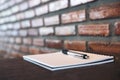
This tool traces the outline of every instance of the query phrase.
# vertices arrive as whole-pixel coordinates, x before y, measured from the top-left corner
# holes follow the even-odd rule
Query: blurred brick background
[[[1,0],[0,3],[0,51],[1,57],[6,57],[6,58],[10,57],[12,58],[16,57],[20,57],[24,55],[35,54],[39,54],[57,51],[57,50],[61,50],[63,48],[81,51],[98,53],[101,54],[107,54],[111,55],[120,56],[120,0]]]

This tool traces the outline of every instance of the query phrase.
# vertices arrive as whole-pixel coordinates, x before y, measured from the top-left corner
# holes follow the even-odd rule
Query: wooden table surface
[[[115,62],[111,63],[103,64],[93,66],[78,68],[64,70],[56,71],[53,72],[36,65],[35,65],[23,60],[24,59],[2,59],[4,60],[0,60],[0,80],[120,80],[120,64],[119,62]]]

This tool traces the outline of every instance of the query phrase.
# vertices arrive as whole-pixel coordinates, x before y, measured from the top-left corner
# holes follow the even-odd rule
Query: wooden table
[[[0,80],[120,80],[120,63],[118,62],[104,64],[92,66],[79,68],[71,69],[56,71],[53,72],[36,65],[30,63],[25,61],[22,59],[7,59],[3,60],[0,60]]]

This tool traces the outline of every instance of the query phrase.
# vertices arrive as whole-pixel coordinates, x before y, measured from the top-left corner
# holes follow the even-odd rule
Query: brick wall
[[[81,51],[91,52],[103,54],[118,55],[120,55],[120,0],[3,0],[4,2],[0,1],[0,49],[5,51],[11,55],[15,56],[19,56],[29,54],[33,54],[46,53],[55,51],[60,50],[63,48],[71,49]]]

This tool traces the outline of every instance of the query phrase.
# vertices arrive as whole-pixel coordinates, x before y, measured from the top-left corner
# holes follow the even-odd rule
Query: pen
[[[87,55],[76,51],[64,49],[62,51],[63,55],[64,54],[73,56],[78,57],[85,59],[88,59],[90,57]]]

